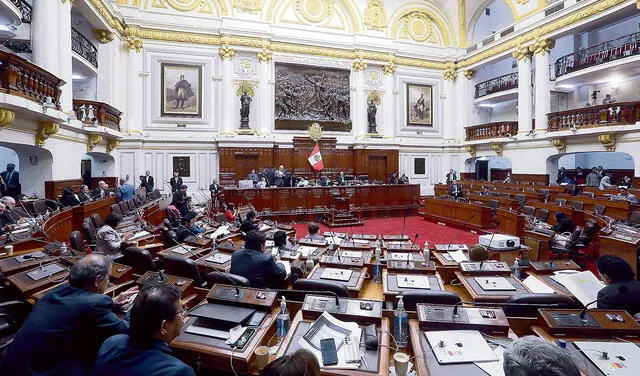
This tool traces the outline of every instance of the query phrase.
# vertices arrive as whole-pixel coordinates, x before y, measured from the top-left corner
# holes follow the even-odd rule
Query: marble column
[[[274,116],[272,108],[273,100],[270,88],[272,60],[272,53],[266,50],[264,50],[258,53],[258,74],[259,78],[258,87],[258,108],[257,125],[256,130],[259,135],[267,134],[271,132],[271,126],[274,120]]]
[[[547,126],[547,115],[550,111],[550,81],[549,64],[550,58],[549,54],[551,49],[555,46],[555,41],[549,39],[545,39],[537,42],[534,46],[533,50],[535,57],[535,130],[546,130]]]
[[[355,137],[359,137],[364,136],[367,132],[367,117],[366,115],[367,107],[364,88],[365,80],[365,71],[367,67],[367,64],[361,60],[358,60],[353,63],[353,71],[355,94],[351,101],[352,125],[352,132]]]
[[[72,52],[71,29],[71,8],[72,2],[68,0],[62,2],[52,1],[58,3],[57,11],[58,23],[57,27],[58,39],[58,75],[65,83],[61,88],[60,106],[62,111],[66,113],[71,113],[73,106],[73,93],[72,70]]]
[[[528,131],[532,129],[532,91],[531,68],[531,54],[529,46],[521,46],[512,54],[518,61],[518,129],[519,133]]]
[[[463,107],[460,114],[461,118],[461,127],[459,130],[459,136],[462,141],[464,141],[466,136],[465,127],[474,125],[473,112],[475,106],[474,89],[474,83],[473,79],[476,73],[474,70],[464,70],[463,75],[465,79],[461,79],[459,83],[462,87],[461,89],[462,95],[458,98],[459,104]]]
[[[58,35],[59,31],[58,24],[58,10],[59,0],[55,0],[43,1],[34,1],[32,13],[31,43],[32,55],[32,60],[34,63],[50,73],[58,76],[59,72],[59,52]]]
[[[456,105],[458,105],[456,89],[456,81],[458,74],[455,68],[450,66],[449,68],[444,70],[443,74],[444,80],[443,90],[445,97],[444,101],[445,114],[453,114],[443,124],[443,132],[442,132],[445,143],[455,141],[456,135],[456,129],[459,125],[458,121],[460,112]],[[437,125],[437,120],[434,115],[438,114],[437,113],[436,109],[432,109],[432,122]]]
[[[117,81],[119,78],[117,72],[120,67],[119,60],[119,47],[117,43],[110,43],[115,39],[115,34],[107,30],[99,29],[93,29],[93,36],[101,43],[97,46],[98,50],[98,64],[97,91],[97,100],[111,105],[115,106],[115,101],[118,96],[117,91],[118,85]]]
[[[127,81],[127,107],[125,112],[127,120],[127,131],[136,133],[140,133],[143,128],[143,122],[142,79],[140,75],[143,70],[143,65],[142,42],[138,37],[129,37],[125,41],[125,46],[129,49],[128,54]]]
[[[221,71],[222,79],[222,107],[221,126],[219,132],[222,135],[232,135],[235,127],[233,123],[235,110],[234,101],[238,98],[235,94],[232,80],[233,70],[233,58],[235,55],[235,50],[227,46],[222,46],[219,50],[219,54],[221,58],[222,67]]]
[[[383,114],[383,129],[378,129],[379,133],[380,133],[387,137],[395,138],[396,130],[396,111],[395,88],[395,72],[397,68],[394,63],[390,62],[383,66],[383,89],[384,87],[383,105],[384,109]]]

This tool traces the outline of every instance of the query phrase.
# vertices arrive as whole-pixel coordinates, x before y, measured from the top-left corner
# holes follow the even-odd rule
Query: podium
[[[338,194],[332,194],[331,203],[331,208],[325,208],[323,223],[329,227],[343,227],[362,226],[363,224],[358,218],[354,217],[353,213],[351,212],[350,197],[345,195],[345,196]]]

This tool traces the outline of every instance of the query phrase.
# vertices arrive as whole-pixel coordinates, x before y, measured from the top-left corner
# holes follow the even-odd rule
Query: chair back
[[[83,237],[81,232],[77,230],[71,232],[69,239],[70,245],[72,249],[81,253],[85,253],[86,249],[84,241],[84,237]]]
[[[605,209],[606,208],[604,205],[600,204],[595,204],[593,207],[593,212],[596,214],[600,215],[604,215]]]
[[[246,287],[250,287],[250,283],[248,279],[244,277],[234,274],[214,271],[207,274],[208,283],[212,286],[217,283],[221,284],[232,285],[231,280],[238,286]]]
[[[330,291],[334,293],[340,297],[349,297],[349,292],[346,286],[340,282],[332,281],[319,280],[309,279],[299,279],[294,282],[293,286],[293,290],[299,290],[322,291]]]
[[[83,230],[85,239],[90,243],[95,243],[95,237],[97,230],[91,219],[92,218],[84,218],[82,226]]]
[[[570,201],[568,204],[578,210],[583,210],[584,206],[584,203],[580,201]]]
[[[202,278],[197,266],[193,260],[180,255],[169,255],[163,259],[164,272],[169,274],[186,278],[193,279],[198,287],[201,287],[208,282]]]
[[[519,201],[517,202],[524,203],[526,200],[526,196],[523,194],[515,194],[514,196],[514,200]]]
[[[411,311],[416,311],[416,306],[418,303],[433,304],[454,305],[460,302],[461,298],[456,293],[448,291],[409,291],[407,290],[400,293],[403,298],[405,309]]]
[[[101,217],[99,213],[95,213],[91,215],[91,219],[96,229],[99,228],[104,225],[104,222]]]
[[[156,271],[156,267],[152,257],[148,250],[134,247],[127,247],[123,253],[123,257],[118,261],[121,263],[132,267],[134,274],[143,274],[149,271]]]
[[[547,209],[539,208],[538,207],[536,214],[536,218],[541,221],[543,222],[547,222],[549,216],[549,212]]]
[[[44,199],[41,199],[33,201],[33,209],[35,214],[42,214],[46,212],[49,208],[48,208]]]
[[[493,209],[497,209],[499,205],[499,201],[495,200],[488,200],[487,202],[487,206]]]
[[[578,196],[583,196],[591,198],[593,198],[595,197],[595,193],[593,192],[585,191],[578,193]]]
[[[507,301],[507,303],[516,303],[513,305],[505,305],[504,308],[505,315],[508,317],[524,317],[533,318],[537,317],[538,309],[547,307],[555,309],[565,309],[578,308],[576,304],[571,297],[563,294],[547,293],[543,293],[537,294],[532,293],[526,294],[512,295]],[[528,304],[526,305],[514,305],[516,304]]]
[[[556,198],[554,201],[554,202],[556,205],[560,205],[561,206],[566,205],[567,201],[566,199],[562,198]]]
[[[115,204],[110,205],[111,211],[113,213],[122,214],[122,211],[120,205],[117,203],[113,203]]]
[[[636,210],[631,213],[629,217],[628,222],[631,225],[635,225],[640,224],[640,211],[638,211]]]
[[[535,207],[531,206],[524,206],[522,209],[522,214],[532,217],[535,215]]]
[[[126,201],[119,201],[118,204],[120,208],[121,213],[124,214],[128,212],[129,211],[129,207]]]

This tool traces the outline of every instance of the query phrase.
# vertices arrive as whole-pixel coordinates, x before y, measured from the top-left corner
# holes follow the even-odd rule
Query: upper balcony
[[[94,69],[98,69],[98,52],[97,47],[77,30],[72,27],[71,29],[72,51],[79,56],[88,62]]]
[[[548,132],[568,130],[576,131],[580,128],[605,127],[619,125],[630,125],[640,121],[640,102],[619,102],[621,103],[606,104],[575,109],[551,113],[548,114]]]
[[[512,121],[514,122],[496,122],[465,127],[465,141],[472,141],[485,140],[497,138],[510,138],[515,136],[518,132],[518,122]]]
[[[476,104],[483,103],[495,103],[515,99],[517,98],[518,78],[518,73],[516,72],[504,75],[479,83],[475,87],[475,94],[474,96]]]
[[[76,114],[76,118],[84,124],[91,126],[101,126],[115,130],[120,131],[120,119],[122,112],[105,103],[93,101],[77,99],[73,99],[73,104],[74,110]]]
[[[0,51],[0,92],[7,94],[21,97],[42,104],[59,109],[59,101],[61,93],[60,87],[64,84],[64,81],[27,60],[16,55],[2,51]]]

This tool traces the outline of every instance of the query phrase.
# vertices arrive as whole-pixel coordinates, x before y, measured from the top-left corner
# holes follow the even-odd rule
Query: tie
[[[8,175],[7,178],[7,182],[5,183],[10,184],[11,182],[11,180],[13,172],[12,170]]]

